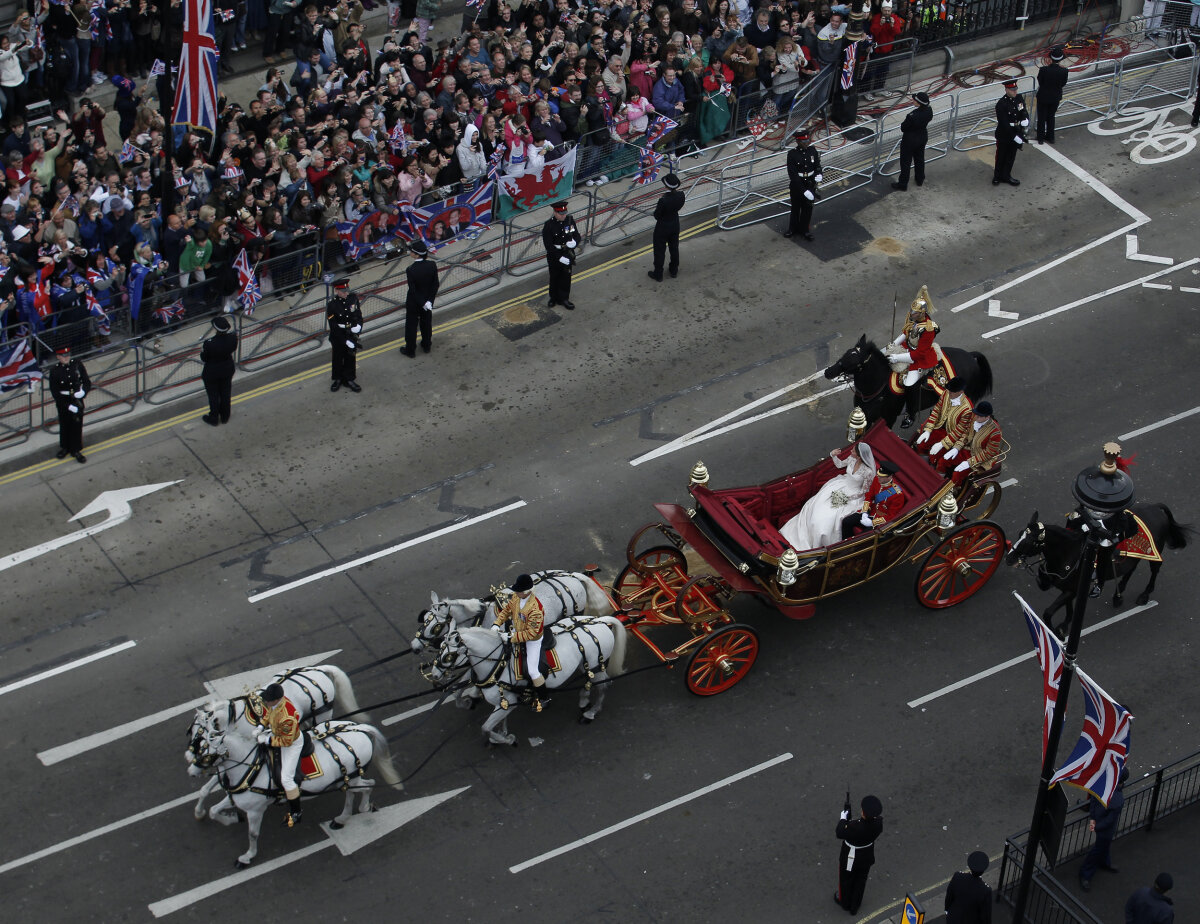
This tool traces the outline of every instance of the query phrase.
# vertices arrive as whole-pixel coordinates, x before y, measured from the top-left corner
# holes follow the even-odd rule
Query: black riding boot
[[[286,821],[287,826],[290,827],[300,823],[302,819],[301,800],[297,798],[295,799],[288,799],[289,812]]]
[[[533,684],[530,688],[531,698],[531,704],[534,711],[539,713],[543,711],[544,706],[550,702],[549,697],[544,696],[545,684],[544,678],[542,678],[542,682]]]
[[[912,426],[919,407],[920,392],[921,384],[919,381],[916,385],[906,387],[905,394],[905,408],[903,417],[901,421],[901,429],[906,429]]]

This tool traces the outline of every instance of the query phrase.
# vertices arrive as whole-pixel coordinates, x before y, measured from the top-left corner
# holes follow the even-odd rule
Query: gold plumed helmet
[[[922,311],[927,315],[932,315],[935,311],[926,285],[922,285],[917,295],[912,302],[910,306],[910,313],[917,311]]]

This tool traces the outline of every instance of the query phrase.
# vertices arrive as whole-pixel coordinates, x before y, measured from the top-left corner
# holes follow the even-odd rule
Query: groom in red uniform
[[[904,506],[905,498],[902,489],[893,477],[899,470],[892,462],[884,460],[878,465],[876,477],[867,493],[867,497],[860,512],[851,514],[843,519],[841,526],[841,534],[843,540],[879,526],[895,518]]]

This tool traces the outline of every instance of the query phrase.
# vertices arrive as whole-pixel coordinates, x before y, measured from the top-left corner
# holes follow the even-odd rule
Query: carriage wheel
[[[719,620],[728,621],[729,618],[722,606],[721,596],[723,589],[723,583],[720,578],[709,575],[699,575],[688,580],[678,592],[672,606],[675,616],[682,622],[688,624],[703,624]]]
[[[726,691],[742,679],[749,671],[756,659],[759,648],[758,636],[752,628],[746,625],[734,623],[711,634],[694,652],[689,661],[685,680],[688,690],[697,696],[711,696]]]
[[[962,513],[964,517],[979,521],[990,519],[997,509],[1000,503],[1002,491],[998,481],[990,480],[977,485],[972,490],[973,497],[970,504],[963,509]]]
[[[936,609],[951,607],[970,597],[987,582],[996,570],[1006,551],[1006,541],[1002,529],[994,523],[984,521],[962,525],[941,540],[925,559],[916,577],[914,588],[917,598],[922,605]]]
[[[675,566],[686,576],[686,562],[683,554],[671,546],[654,546],[636,556],[637,566],[627,565],[620,571],[612,586],[613,598],[623,606],[627,599],[637,594],[647,587],[648,574]]]

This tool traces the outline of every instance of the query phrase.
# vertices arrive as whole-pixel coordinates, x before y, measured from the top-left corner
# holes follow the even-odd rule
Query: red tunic
[[[936,367],[938,361],[936,352],[934,348],[934,342],[936,335],[936,329],[924,329],[919,335],[916,348],[908,347],[913,359],[911,369],[931,369]],[[906,337],[906,346],[909,341]]]
[[[892,483],[886,489],[882,486],[880,480],[876,476],[867,494],[868,504],[866,512],[876,527],[896,518],[904,506],[906,500],[899,484],[893,479]]]

